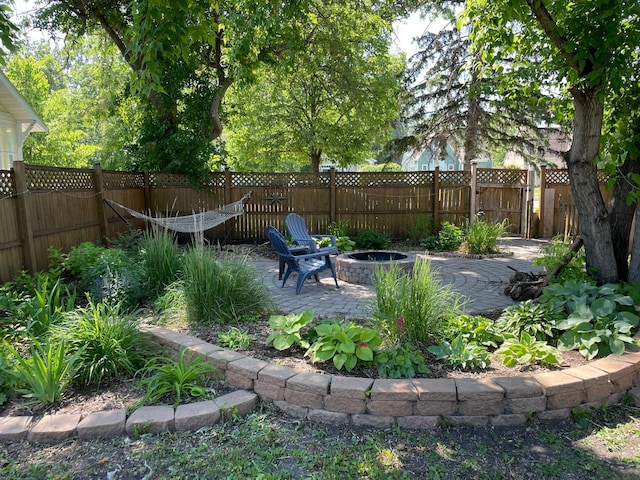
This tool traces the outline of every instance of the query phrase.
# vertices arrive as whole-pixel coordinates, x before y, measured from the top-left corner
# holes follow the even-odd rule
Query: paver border
[[[217,399],[177,407],[157,406],[138,409],[128,418],[121,412],[114,412],[110,423],[106,421],[104,412],[82,415],[51,415],[34,424],[31,417],[0,417],[0,443],[27,440],[42,443],[55,443],[74,436],[82,439],[95,438],[90,432],[97,431],[112,436],[136,433],[142,425],[150,431],[197,429],[216,422],[229,410],[244,415],[256,407],[258,398],[272,402],[286,414],[316,422],[339,425],[356,425],[380,428],[395,426],[408,430],[435,428],[444,421],[449,425],[472,425],[517,426],[534,417],[544,422],[568,418],[574,408],[596,408],[617,403],[640,382],[640,351],[629,351],[620,356],[611,355],[584,366],[537,374],[506,377],[447,379],[374,379],[305,372],[252,358],[193,337],[157,326],[145,325],[142,330],[162,353],[176,358],[183,348],[189,356],[202,357],[216,366],[222,379],[229,385],[241,389]],[[85,428],[97,421],[101,429]]]

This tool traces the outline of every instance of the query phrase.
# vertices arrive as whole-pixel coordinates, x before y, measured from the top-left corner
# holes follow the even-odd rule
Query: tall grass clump
[[[487,222],[476,220],[467,224],[465,246],[469,253],[476,254],[488,254],[498,252],[497,242],[500,237],[504,236],[509,226],[509,219],[505,219],[501,222]]]
[[[174,235],[166,229],[156,227],[144,233],[140,243],[140,254],[143,268],[148,285],[154,296],[161,294],[166,287],[176,280],[176,277],[181,267],[181,260],[176,241]]]
[[[148,345],[144,337],[138,329],[138,324],[133,314],[128,314],[123,311],[121,304],[95,303],[90,300],[87,306],[74,312],[68,318],[63,326],[56,334],[65,339],[70,351],[78,354],[76,369],[76,377],[78,381],[88,385],[93,384],[99,385],[106,380],[129,377],[133,376],[143,365],[148,351]]]
[[[185,254],[183,265],[183,289],[190,321],[200,324],[209,324],[213,323],[224,324],[236,322],[257,316],[272,306],[269,290],[258,277],[254,266],[242,258],[218,252],[215,256],[202,245],[196,245]]]
[[[443,287],[436,271],[432,270],[430,260],[417,259],[414,265],[412,274],[408,274],[392,263],[386,268],[378,268],[373,275],[373,282],[376,293],[376,299],[373,305],[373,320],[377,329],[387,338],[396,343],[404,341],[424,347],[438,343],[442,336],[444,322],[451,316],[460,314],[464,303],[464,298],[447,286]]]

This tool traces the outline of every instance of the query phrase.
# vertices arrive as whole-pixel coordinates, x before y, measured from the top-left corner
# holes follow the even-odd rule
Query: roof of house
[[[33,124],[29,132],[46,132],[47,128],[44,122],[4,74],[0,70],[0,110],[4,111],[10,114],[16,121],[27,124]]]

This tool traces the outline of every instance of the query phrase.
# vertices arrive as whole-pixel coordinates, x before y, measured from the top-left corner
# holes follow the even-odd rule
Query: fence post
[[[337,199],[336,194],[336,171],[334,167],[330,167],[330,195],[329,204],[330,202],[329,222],[330,224],[336,221],[336,203]]]
[[[539,211],[539,218],[538,233],[538,237],[544,238],[545,230],[545,207],[546,185],[546,165],[542,164],[540,168],[540,188]]]
[[[229,167],[225,167],[225,176],[224,195],[225,201],[224,199],[224,204],[228,204],[232,203],[231,194],[232,181],[231,176],[231,171]]]
[[[28,202],[28,189],[25,169],[25,165],[23,161],[15,161],[13,164],[14,178],[16,190],[16,196],[18,212],[18,222],[22,245],[22,253],[25,267],[29,272],[34,273],[38,270],[35,251],[33,232],[29,213]]]
[[[104,177],[102,171],[101,165],[98,163],[94,165],[94,187],[96,194],[96,198],[97,218],[99,226],[100,236],[102,244],[106,246],[108,245],[108,236],[109,238],[108,225],[104,202]]]
[[[435,166],[434,172],[433,195],[433,209],[434,229],[434,233],[438,233],[440,229],[440,216],[439,193],[440,184],[439,179],[439,166]]]
[[[477,195],[479,195],[479,191],[477,189],[477,162],[472,160],[471,165],[470,194],[470,205],[469,222],[475,221],[475,216],[477,212]]]
[[[143,172],[144,178],[143,196],[144,206],[144,212],[151,212],[150,184],[150,176],[148,168],[144,168]]]

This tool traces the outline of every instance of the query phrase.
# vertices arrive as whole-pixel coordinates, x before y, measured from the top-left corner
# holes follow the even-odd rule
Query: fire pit
[[[372,284],[371,276],[377,268],[388,268],[392,264],[411,273],[415,260],[415,255],[393,251],[368,250],[343,253],[337,256],[335,265],[337,277],[344,282],[351,283],[368,285]]]

